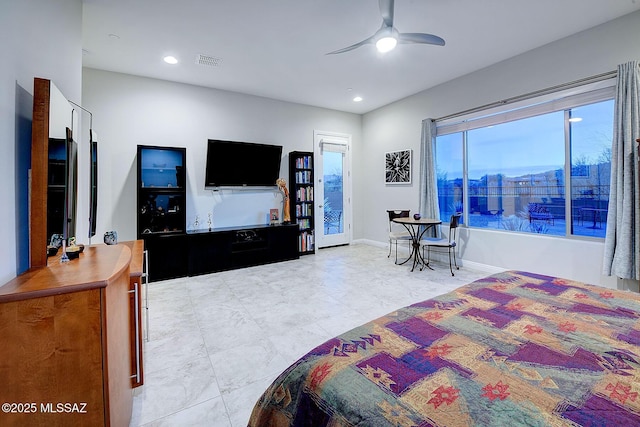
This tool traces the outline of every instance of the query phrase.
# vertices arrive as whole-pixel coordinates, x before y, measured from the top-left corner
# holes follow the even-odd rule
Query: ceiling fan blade
[[[327,53],[327,55],[338,54],[350,51],[358,48],[364,45],[374,43],[374,36],[371,37],[366,39],[360,42],[350,46],[334,51]]]
[[[417,33],[399,33],[399,43],[414,43],[429,44],[441,46],[445,46],[445,40],[437,36],[431,34]]]
[[[379,0],[379,7],[382,18],[385,26],[389,27],[393,27],[394,13],[394,0]]]

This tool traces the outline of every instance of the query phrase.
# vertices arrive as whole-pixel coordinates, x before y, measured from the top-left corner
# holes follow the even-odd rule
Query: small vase
[[[116,245],[117,243],[117,232],[115,231],[106,231],[104,235],[104,243],[108,245]]]

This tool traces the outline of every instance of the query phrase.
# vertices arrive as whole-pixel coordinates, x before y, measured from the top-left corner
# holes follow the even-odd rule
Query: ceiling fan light
[[[381,38],[376,42],[376,46],[379,52],[384,53],[388,52],[392,50],[396,47],[397,43],[397,39],[394,37],[390,36],[386,36]]]

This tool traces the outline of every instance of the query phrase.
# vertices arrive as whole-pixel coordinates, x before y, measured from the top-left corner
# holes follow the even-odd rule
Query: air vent
[[[216,67],[220,65],[222,61],[222,59],[207,55],[200,54],[196,56],[196,60],[195,63],[199,65],[207,66],[212,67]]]

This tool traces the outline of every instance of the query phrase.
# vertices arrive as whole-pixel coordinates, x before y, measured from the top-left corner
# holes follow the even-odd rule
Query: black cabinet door
[[[269,229],[269,249],[270,259],[269,261],[274,262],[295,259],[299,258],[298,243],[298,227],[295,223],[291,225],[286,225],[276,226]]]
[[[199,275],[213,272],[226,270],[231,268],[231,261],[230,257],[231,249],[231,233],[224,232],[218,233],[206,233],[189,236],[189,275]]]
[[[148,251],[149,265],[148,273],[150,281],[155,281],[187,276],[188,272],[188,262],[189,256],[187,238],[186,234],[167,234],[165,235],[142,235],[145,242],[145,247]]]

